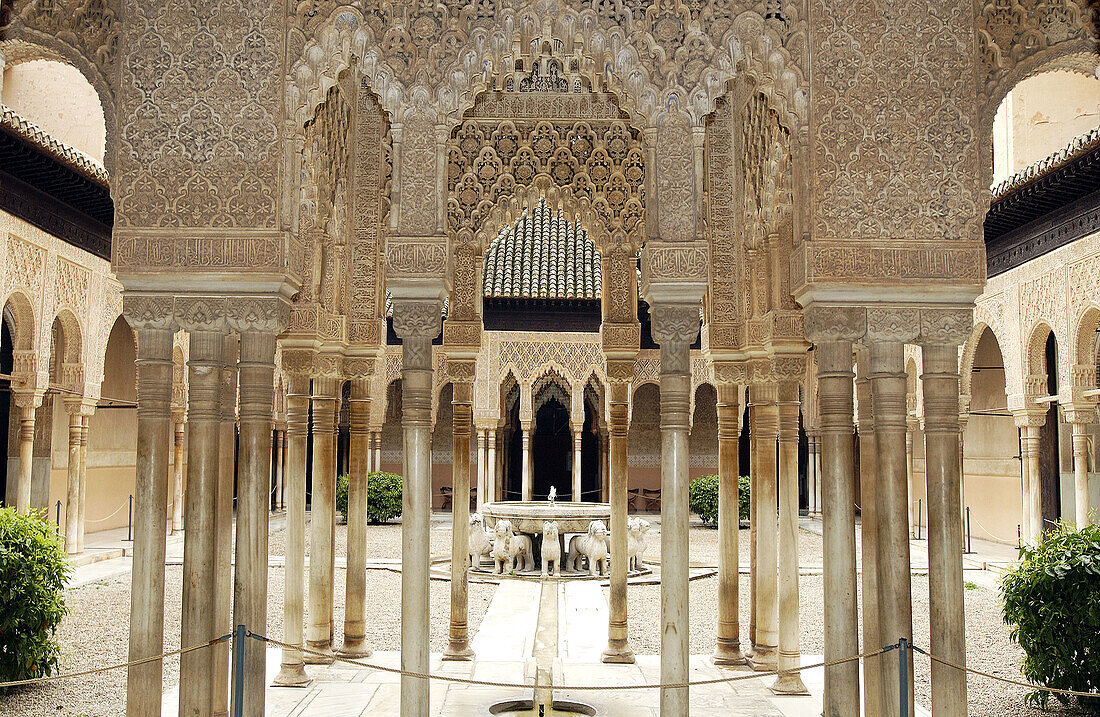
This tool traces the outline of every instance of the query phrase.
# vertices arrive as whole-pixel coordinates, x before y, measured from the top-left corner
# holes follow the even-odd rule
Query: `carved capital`
[[[190,332],[200,331],[225,332],[227,327],[225,321],[226,301],[225,297],[177,297],[175,304],[176,318],[180,328]]]
[[[608,360],[606,366],[607,376],[609,383],[616,384],[624,383],[628,384],[633,380],[635,368],[635,363],[633,359],[628,360]]]
[[[920,334],[920,310],[912,308],[880,307],[868,307],[867,312],[867,341],[872,343],[881,342],[909,343],[915,340]]]
[[[233,297],[226,301],[226,318],[229,328],[239,333],[256,332],[275,334],[281,333],[289,324],[290,312],[289,304],[281,297],[272,296],[270,297]]]
[[[652,306],[650,312],[653,339],[660,345],[671,344],[690,344],[698,337],[700,326],[699,311],[697,306],[693,304],[670,303]]]
[[[800,381],[805,377],[806,371],[806,357],[803,355],[786,355],[773,357],[771,364],[771,371],[779,381]]]
[[[857,341],[866,334],[867,324],[867,313],[864,307],[832,306],[813,304],[805,310],[805,332],[807,339],[816,343],[843,341]]]
[[[314,353],[311,351],[283,350],[281,357],[281,362],[282,372],[291,377],[303,377],[308,380],[311,376],[313,372],[314,360]]]
[[[925,308],[920,310],[920,332],[919,343],[923,345],[936,344],[944,344],[958,346],[963,344],[969,337],[973,330],[973,310],[969,308],[935,309]]]
[[[441,332],[441,314],[442,304],[438,301],[421,301],[413,300],[407,301],[394,299],[393,324],[395,332],[401,339],[420,338],[434,339]]]
[[[343,367],[344,375],[350,379],[365,379],[373,376],[376,362],[373,357],[358,357],[347,357],[343,362]]]
[[[327,353],[319,353],[314,356],[313,367],[313,376],[330,379],[338,379],[343,378],[344,374],[343,357],[337,354]]]
[[[715,380],[719,385],[719,390],[721,393],[721,386],[740,386],[748,383],[749,372],[746,364],[742,362],[714,362],[714,369]]]
[[[471,383],[475,380],[476,374],[476,361],[466,359],[458,360],[448,356],[447,363],[447,374],[453,383],[462,383],[466,384]]]
[[[174,329],[174,297],[167,295],[143,295],[124,292],[123,299],[123,313],[132,329]]]

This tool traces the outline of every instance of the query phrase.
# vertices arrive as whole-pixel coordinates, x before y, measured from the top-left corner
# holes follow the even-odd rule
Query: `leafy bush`
[[[70,568],[62,545],[53,526],[33,512],[19,512],[3,506],[0,510],[0,634],[0,682],[41,677],[52,673],[58,667],[60,651],[55,639],[57,628],[66,612],[63,590]]]
[[[1100,690],[1100,644],[1095,640],[1100,631],[1100,526],[1092,525],[1077,531],[1063,523],[1045,533],[1039,545],[1020,549],[1020,565],[1004,577],[1002,584],[1004,621],[1011,626],[1011,636],[1023,649],[1026,655],[1022,668],[1023,675],[1032,682],[1048,687],[1086,692]],[[1027,698],[1028,703],[1046,706],[1049,701],[1049,692],[1033,692]],[[1100,712],[1100,698],[1077,698],[1081,706]],[[1068,704],[1069,696],[1055,695],[1064,704]]]
[[[349,477],[346,473],[345,475],[338,476],[336,487],[336,509],[341,516],[342,522],[346,523],[348,510],[348,495]]]
[[[697,478],[689,484],[689,508],[698,515],[706,525],[716,526],[718,521],[719,505],[719,478],[716,474]],[[739,514],[741,520],[747,520],[749,516],[749,479],[745,476],[739,476]]]
[[[401,515],[402,511],[402,477],[391,473],[379,472],[371,472],[368,476],[368,519],[371,524],[383,523]]]

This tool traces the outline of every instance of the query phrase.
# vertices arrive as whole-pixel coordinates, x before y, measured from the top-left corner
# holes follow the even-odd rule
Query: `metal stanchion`
[[[907,677],[908,667],[907,663],[908,653],[908,645],[906,637],[901,637],[898,642],[899,658],[899,684],[900,706],[900,717],[909,717],[908,688],[908,681]]]
[[[971,531],[971,527],[970,516],[971,510],[968,505],[966,508],[966,554],[972,554]]]
[[[916,524],[917,532],[916,539],[919,540],[921,539],[921,533],[922,511],[922,500],[918,498],[918,507],[917,526]]]
[[[128,517],[127,536],[126,541],[128,542],[132,541],[132,532],[133,510],[133,502],[134,498],[132,494],[129,497]]]
[[[245,625],[239,624],[236,629],[232,647],[234,663],[233,693],[233,711],[234,717],[243,717],[244,671],[245,662],[244,658],[246,634]]]
[[[61,502],[59,499],[56,504],[56,518],[57,534],[60,535],[60,522]]]

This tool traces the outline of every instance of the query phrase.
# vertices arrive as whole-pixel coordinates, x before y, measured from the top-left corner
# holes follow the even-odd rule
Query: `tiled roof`
[[[1088,151],[1100,146],[1100,128],[1095,128],[1084,134],[1077,136],[1066,146],[1049,156],[1029,165],[1022,170],[996,185],[992,189],[992,199],[997,200],[1016,189],[1061,167]]]
[[[5,105],[0,105],[0,126],[22,137],[39,148],[105,186],[108,186],[108,173],[102,164],[85,153],[58,140],[32,122]]]
[[[526,208],[514,224],[504,227],[488,248],[485,255],[483,295],[490,298],[521,298],[600,299],[602,292],[602,272],[601,257],[587,231],[576,222],[569,222],[562,210],[549,207],[543,198],[534,209]]]

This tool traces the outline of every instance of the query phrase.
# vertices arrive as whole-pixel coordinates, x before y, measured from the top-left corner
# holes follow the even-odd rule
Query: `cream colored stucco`
[[[56,61],[36,60],[15,65],[4,69],[1,99],[3,103],[50,134],[56,139],[81,151],[102,164],[105,151],[105,123],[103,109],[96,91],[76,68]]]

